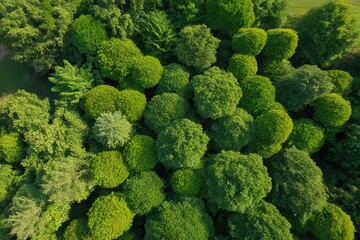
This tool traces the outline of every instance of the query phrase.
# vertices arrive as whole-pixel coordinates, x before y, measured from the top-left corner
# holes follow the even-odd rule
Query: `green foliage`
[[[262,239],[290,240],[294,238],[290,232],[291,225],[286,218],[282,216],[277,208],[273,205],[262,200],[253,208],[248,210],[243,213],[235,213],[229,217],[227,226],[229,234],[232,239],[247,240]]]
[[[306,152],[299,150],[294,147],[283,150],[272,158],[269,162],[268,170],[272,180],[272,190],[269,195],[269,200],[280,209],[282,209],[286,215],[302,224],[306,222],[314,211],[319,210],[325,205],[327,198],[326,188],[323,182],[321,169],[317,167],[315,163]]]
[[[127,121],[125,116],[121,114],[121,112],[117,111],[112,113],[103,113],[96,119],[95,124],[93,128],[93,133],[96,140],[100,143],[108,148],[113,149],[123,146],[130,138],[132,131],[132,124]]]
[[[11,167],[11,165],[4,164],[0,164],[0,183],[1,181],[0,190],[0,202],[4,201],[6,199],[11,196],[13,185],[15,178],[15,177],[19,175],[19,173]]]
[[[255,15],[253,9],[254,5],[251,0],[244,0],[240,1],[236,0],[207,0],[206,5],[206,19],[208,24],[212,29],[219,30],[224,30],[231,34],[235,33],[239,28],[248,28],[254,23],[255,19]]]
[[[119,92],[116,88],[108,85],[99,85],[87,92],[84,98],[83,107],[86,115],[91,118],[94,119],[98,118],[102,113],[116,112],[114,111],[118,110]]]
[[[134,135],[127,143],[124,148],[124,152],[123,153],[126,164],[130,169],[137,172],[142,171],[150,170],[154,168],[157,162],[156,147],[154,139],[149,136],[141,135]]]
[[[259,69],[261,74],[271,79],[272,80],[276,80],[286,75],[291,74],[295,72],[295,68],[292,66],[290,61],[285,59],[280,61],[276,60],[271,60],[265,61]]]
[[[156,172],[150,171],[143,171],[127,179],[123,187],[123,193],[127,203],[132,212],[139,215],[144,215],[150,212],[154,208],[158,207],[165,199],[164,189],[163,191],[164,185],[163,180],[158,176],[157,176]]]
[[[346,95],[350,93],[351,91],[352,76],[347,72],[340,70],[327,70],[329,78],[330,76],[330,80],[334,85],[334,89],[333,87],[332,93],[342,94]]]
[[[250,76],[240,81],[240,85],[243,91],[243,95],[240,101],[239,105],[252,115],[256,117],[272,109],[275,102],[275,88],[269,78],[261,76]]]
[[[214,227],[210,216],[206,212],[203,204],[201,200],[196,198],[192,199],[177,201],[166,201],[152,214],[146,218],[145,224],[146,234],[144,240],[155,240],[159,239],[168,240],[178,240],[193,239],[202,240],[211,239],[214,235]]]
[[[219,209],[223,209],[227,211],[234,211],[243,213],[249,208],[255,205],[271,191],[271,180],[260,156],[255,154],[243,155],[239,152],[227,151],[222,151],[221,153],[212,156],[206,169],[206,174],[205,178],[208,190],[209,200],[210,202],[215,204]]]
[[[112,188],[116,187],[125,181],[129,174],[128,170],[124,163],[121,153],[118,151],[104,151],[97,154],[91,161],[90,166],[92,173],[93,180],[96,185],[107,188]]]
[[[186,115],[190,108],[189,103],[185,99],[174,93],[165,93],[161,95],[157,95],[152,98],[148,104],[144,114],[145,124],[157,133],[163,130],[173,122],[176,120],[184,119]]]
[[[331,203],[327,203],[321,210],[316,211],[308,221],[307,226],[314,235],[321,240],[336,240],[340,239],[347,240],[353,240],[354,238],[355,227],[354,226],[349,215],[342,210],[341,208],[336,205]]]
[[[152,11],[145,14],[139,20],[137,32],[140,36],[145,49],[145,53],[153,56],[159,58],[161,62],[164,62],[171,57],[171,53],[175,43],[176,32],[175,32],[173,24],[170,21],[165,11],[157,11]]]
[[[314,105],[314,118],[318,121],[325,126],[333,126],[335,127],[343,125],[351,116],[351,107],[350,102],[346,100],[339,95],[334,93],[329,93],[331,94],[326,94],[319,98],[317,100]]]
[[[176,122],[169,126],[164,130],[160,132],[157,138],[156,145],[157,151],[157,155],[160,162],[168,169],[187,168],[197,169],[203,167],[202,157],[207,149],[207,144],[209,141],[209,137],[204,133],[201,125],[193,122],[187,119],[183,119],[183,120]]]
[[[196,194],[203,188],[204,184],[203,174],[201,170],[187,169],[178,169],[171,174],[170,181],[171,186],[173,191],[176,193],[184,195],[194,195]]]
[[[194,101],[198,112],[203,118],[207,118],[216,119],[227,115],[231,115],[235,110],[238,103],[242,96],[242,91],[237,82],[237,79],[233,75],[222,70],[217,67],[212,67],[204,72],[202,75],[198,75],[192,78],[191,85],[194,90]]]
[[[255,56],[259,54],[264,47],[267,40],[267,36],[265,31],[263,29],[257,28],[240,28],[240,29],[236,31],[234,35],[232,36],[231,41],[232,48],[235,52],[239,54]]]
[[[67,60],[63,60],[64,67],[58,66],[55,67],[55,72],[52,76],[47,79],[54,84],[50,91],[59,93],[60,98],[60,102],[68,103],[73,104],[77,104],[93,86],[93,77],[90,71],[86,69],[71,65]]]
[[[73,23],[70,28],[71,34],[71,38],[72,42],[79,51],[81,53],[90,55],[94,55],[99,47],[102,41],[107,40],[107,34],[103,25],[101,22],[90,15],[80,15]]]
[[[295,112],[299,110],[308,104],[312,103],[321,96],[328,93],[332,90],[334,85],[330,81],[327,72],[320,69],[316,66],[312,65],[303,65],[291,74],[280,77],[275,83],[276,89],[276,100],[283,104],[285,108],[289,111]]]
[[[17,162],[21,161],[24,157],[24,145],[21,139],[19,134],[15,132],[12,133],[0,135],[0,159],[2,159],[9,163]]]
[[[295,27],[295,28],[299,35],[299,47],[295,59],[298,63],[302,64],[306,63],[318,65],[322,67],[326,67],[345,56],[352,48],[360,35],[360,19],[358,15],[352,7],[338,1],[331,1],[316,8],[310,10],[299,20]]]
[[[230,59],[227,71],[231,72],[239,81],[240,82],[246,77],[254,75],[257,73],[258,69],[256,58],[253,56],[237,54],[234,54]]]
[[[83,217],[81,218],[75,219],[70,222],[70,223],[66,228],[63,235],[64,239],[65,240],[92,240],[92,238],[90,236],[90,230],[88,226],[87,225],[87,218]]]
[[[287,6],[288,0],[253,0],[254,6],[254,12],[256,17],[253,26],[258,27],[265,29],[270,29],[279,28],[283,27],[286,22],[287,18]]]
[[[220,40],[213,36],[210,28],[203,24],[201,25],[193,25],[184,27],[179,33],[179,36],[176,42],[175,53],[178,58],[178,61],[188,66],[192,66],[199,72],[201,72],[208,68],[214,63],[216,62],[216,51],[219,45]]]
[[[204,21],[206,2],[205,0],[169,0],[169,4],[170,12],[178,28],[179,27],[180,28],[186,25],[193,24],[198,24]]]
[[[128,75],[135,64],[137,59],[141,57],[142,55],[138,47],[134,44],[132,40],[128,39],[122,39],[112,38],[107,41],[103,41],[100,46],[96,58],[96,63],[102,75],[112,80],[119,81],[123,81],[127,75]]]
[[[280,110],[271,110],[256,118],[254,122],[255,126],[255,134],[256,140],[263,144],[270,145],[282,143],[286,141],[293,129],[293,124],[292,120],[289,115],[285,112]]]
[[[185,68],[180,65],[176,63],[171,63],[171,64],[164,66],[164,70],[157,88],[157,94],[162,94],[166,92],[175,93],[176,93],[181,96],[185,97],[188,91],[188,87],[190,75],[185,69]]]
[[[298,44],[298,36],[295,30],[289,29],[271,29],[267,31],[267,41],[264,48],[262,52],[267,59],[276,60],[281,61],[279,60],[287,59],[294,55],[296,49]]]
[[[114,239],[120,236],[131,227],[134,215],[128,207],[127,203],[123,198],[116,195],[112,191],[112,193],[106,196],[102,196],[96,199],[92,205],[88,212],[88,226],[89,226],[91,235],[96,239],[100,239],[109,240]]]
[[[311,119],[305,118],[301,118],[294,121],[294,127],[292,132],[289,137],[289,143],[294,146],[298,149],[306,152],[310,154],[314,153],[320,150],[323,145],[325,141],[325,137],[323,129],[315,124]]]
[[[245,150],[245,153],[254,153],[259,155],[263,158],[266,159],[271,157],[280,151],[281,151],[282,147],[281,143],[277,143],[269,144],[259,142],[255,142],[255,143],[248,145]]]
[[[215,120],[211,123],[209,134],[210,137],[217,149],[228,150],[239,151],[250,142],[253,138],[254,129],[253,122],[253,117],[247,112],[241,108],[237,108],[234,113],[228,116],[222,117]]]
[[[131,79],[135,85],[136,85],[144,89],[152,88],[158,84],[161,78],[163,72],[163,68],[160,62],[157,58],[150,56],[145,56],[138,59],[137,59],[136,63],[133,68],[131,75]]]
[[[119,92],[118,97],[116,104],[117,104],[117,108],[121,113],[125,115],[127,120],[132,123],[137,121],[141,119],[144,113],[146,106],[147,102],[146,101],[146,97],[144,94],[134,90],[129,89],[127,90],[123,90]]]

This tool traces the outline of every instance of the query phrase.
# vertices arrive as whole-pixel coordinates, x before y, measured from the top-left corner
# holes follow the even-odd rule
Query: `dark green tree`
[[[342,95],[342,94],[345,95],[349,94],[351,91],[352,82],[353,78],[352,77],[348,72],[340,70],[327,70],[329,78],[330,76],[330,80],[334,85],[334,89],[333,87],[332,93],[336,93]]]
[[[238,54],[235,54],[230,58],[228,68],[227,66],[227,71],[231,72],[237,78],[239,83],[246,77],[255,75],[257,73],[258,69],[256,58],[254,56]]]
[[[283,27],[286,22],[287,18],[287,8],[288,0],[253,0],[254,5],[255,21],[253,25],[253,26],[265,29],[272,29],[279,28]]]
[[[201,169],[178,169],[171,174],[170,181],[171,186],[173,191],[176,193],[184,195],[194,195],[196,194],[203,188],[204,184],[204,180],[203,173]]]
[[[197,24],[202,23],[205,21],[205,17],[206,1],[204,0],[169,0],[169,4],[170,12],[172,16],[177,27],[180,28],[190,24]]]
[[[164,66],[164,70],[157,89],[157,94],[161,94],[166,92],[175,93],[179,94],[180,96],[187,97],[189,90],[189,86],[188,88],[190,75],[189,73],[185,68],[180,65],[176,63],[171,63],[171,64]]]

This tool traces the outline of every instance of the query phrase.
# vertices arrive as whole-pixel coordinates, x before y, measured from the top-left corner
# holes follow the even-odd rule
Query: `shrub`
[[[282,216],[277,208],[273,205],[262,200],[257,204],[257,205],[243,213],[237,213],[233,214],[229,217],[227,226],[229,234],[232,239],[241,239],[245,240],[254,239],[268,239],[285,240],[294,239],[290,231],[291,225],[286,218]]]
[[[282,146],[281,143],[277,143],[269,144],[258,142],[253,142],[253,143],[248,145],[245,149],[245,153],[254,153],[260,155],[262,158],[267,159],[271,157],[282,150]]]
[[[206,213],[204,205],[200,199],[188,199],[190,200],[170,201],[165,201],[156,211],[146,218],[145,223],[146,234],[145,237],[146,240],[157,240],[155,239],[172,240],[193,239],[202,240],[211,239],[214,235],[214,227],[210,216]]]
[[[170,179],[170,183],[173,191],[176,193],[184,195],[194,195],[198,193],[202,188],[204,184],[203,174],[202,174],[201,170],[185,169],[181,169],[174,171],[171,175]]]
[[[113,113],[101,113],[100,117],[96,118],[95,124],[93,128],[93,133],[96,140],[100,143],[108,148],[112,148],[112,149],[120,147],[124,145],[130,138],[132,131],[132,124],[127,121],[124,115],[117,111]]]
[[[129,89],[125,90],[123,90],[119,92],[117,102],[117,108],[121,113],[125,115],[127,120],[132,123],[136,122],[142,118],[147,104],[146,100],[146,96],[142,93],[135,90]]]
[[[70,222],[70,223],[66,228],[63,235],[64,239],[65,240],[92,240],[89,227],[87,225],[88,220],[84,217],[76,219],[75,219]]]
[[[271,29],[267,31],[267,41],[264,48],[262,52],[266,58],[273,60],[279,60],[287,59],[294,55],[298,42],[298,37],[297,32],[291,29]]]
[[[343,125],[351,116],[351,107],[350,102],[346,100],[339,95],[334,93],[330,93],[322,96],[315,102],[314,107],[314,118],[318,121],[325,126],[334,126],[334,127]]]
[[[163,94],[154,96],[149,102],[146,109],[144,114],[145,124],[151,129],[158,133],[159,132],[164,129],[176,120],[184,119],[186,115],[190,108],[189,103],[183,98],[176,94],[172,93],[165,93]]]
[[[236,53],[244,55],[248,55],[255,56],[259,54],[264,47],[266,42],[267,38],[266,32],[262,29],[258,28],[241,28],[232,36],[231,40],[232,48]]]
[[[209,164],[206,168],[206,173],[205,178],[208,190],[209,201],[214,204],[220,209],[228,211],[244,212],[255,204],[255,205],[271,191],[271,180],[260,156],[255,154],[243,155],[239,152],[227,151],[223,151],[220,153],[212,156],[209,160]]]
[[[237,108],[233,114],[231,115],[216,119],[211,124],[209,134],[211,140],[218,149],[224,150],[228,150],[239,151],[250,142],[253,138],[254,129],[253,122],[253,117],[243,109]]]
[[[90,169],[91,169],[94,182],[96,185],[107,188],[112,188],[116,187],[125,181],[125,180],[129,175],[127,168],[124,164],[122,156],[119,151],[104,151],[97,154],[92,160],[90,165]]]
[[[116,195],[112,191],[112,193],[106,196],[102,196],[96,199],[92,205],[88,212],[88,225],[90,229],[91,235],[96,239],[100,239],[109,240],[114,239],[120,236],[131,227],[134,215],[128,207],[127,204],[123,198]]]
[[[188,66],[194,67],[197,71],[201,72],[216,62],[216,51],[219,45],[220,40],[214,37],[211,33],[211,29],[204,25],[195,25],[191,26],[186,26],[179,32],[179,36],[176,42],[175,53],[178,58],[178,61]]]
[[[275,102],[275,88],[272,83],[267,77],[259,76],[250,76],[240,81],[240,85],[243,91],[243,95],[240,101],[239,105],[255,117],[260,115],[272,109]]]
[[[270,29],[279,28],[283,27],[286,22],[288,13],[287,9],[288,1],[289,0],[253,0],[255,16],[256,16],[253,26],[265,29]]]
[[[259,73],[271,79],[272,80],[277,80],[283,76],[294,73],[296,69],[294,68],[289,60],[283,59],[285,60],[269,60],[265,61],[259,69]]]
[[[350,93],[351,91],[352,76],[347,72],[340,70],[329,70],[327,71],[330,78],[330,80],[334,85],[334,89],[333,87],[332,93],[342,94],[346,95]]]
[[[235,0],[208,0],[206,3],[206,19],[208,24],[212,29],[217,30],[224,30],[231,34],[235,33],[239,28],[248,28],[253,24],[255,19],[255,15],[253,9],[254,6],[251,0],[245,0],[241,1]]]
[[[233,75],[222,70],[217,67],[212,67],[204,72],[202,75],[198,75],[192,78],[191,85],[194,90],[194,101],[198,112],[203,118],[207,118],[216,119],[227,115],[231,115],[235,110],[238,103],[242,95],[242,91],[238,84],[236,79]]]
[[[162,94],[166,92],[175,93],[183,97],[187,94],[190,75],[185,69],[185,68],[180,65],[176,63],[172,63],[166,66],[165,65],[164,70],[157,89],[157,94]]]
[[[208,136],[204,133],[201,125],[193,122],[187,119],[184,119],[174,123],[159,133],[156,143],[157,153],[159,161],[168,169],[187,168],[197,169],[203,167],[202,157],[207,149],[207,144],[209,140]]]
[[[256,74],[258,70],[256,58],[253,56],[243,55],[239,54],[235,54],[230,58],[229,63],[227,70],[228,71],[234,74],[234,75],[239,81],[240,82],[246,77],[251,76]]]
[[[110,40],[102,42],[97,53],[96,59],[96,63],[102,75],[112,80],[119,81],[119,82],[123,81],[130,72],[136,62],[136,59],[140,58],[142,55],[140,51],[137,47],[131,40],[127,39],[122,40],[117,38],[111,38]]]
[[[0,135],[0,159],[2,159],[9,163],[17,162],[21,161],[25,157],[24,154],[24,145],[21,139],[19,134],[15,132],[11,133],[5,134]]]
[[[129,207],[135,214],[144,215],[150,212],[154,208],[158,207],[165,199],[164,189],[164,184],[161,178],[157,176],[156,172],[148,171],[143,171],[127,179],[123,187],[122,193],[123,193],[127,203]]]
[[[160,62],[157,58],[150,56],[145,56],[138,59],[137,59],[136,63],[133,68],[131,75],[131,79],[135,85],[136,85],[144,89],[152,88],[158,84],[161,78],[163,72],[163,68]]]
[[[177,27],[181,28],[182,26],[192,24],[197,24],[204,21],[205,9],[206,5],[206,1],[202,0],[169,0],[169,6],[173,21],[175,22]]]
[[[325,141],[325,137],[323,129],[315,124],[311,119],[305,118],[301,118],[294,121],[294,127],[292,132],[289,137],[289,143],[297,148],[297,149],[302,150],[310,154],[314,153],[320,150],[323,145]]]
[[[2,202],[7,198],[11,196],[13,185],[14,187],[14,182],[15,178],[18,174],[18,172],[14,170],[11,166],[11,165],[4,164],[0,164],[0,179],[1,183],[0,188],[0,202]]]
[[[157,162],[156,147],[154,139],[149,136],[141,135],[134,135],[130,140],[125,146],[123,155],[127,166],[132,170],[137,172],[142,171],[150,170],[154,168]]]

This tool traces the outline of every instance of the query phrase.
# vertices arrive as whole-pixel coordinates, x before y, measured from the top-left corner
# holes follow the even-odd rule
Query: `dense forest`
[[[360,17],[353,7],[341,1],[332,1],[311,10],[298,19],[287,19],[286,0],[0,0],[0,42],[15,60],[29,65],[51,83],[55,99],[41,99],[37,95],[21,90],[0,99],[0,239],[67,240],[204,240],[208,239],[219,240],[352,240],[360,237],[360,56],[347,54],[360,42]]]

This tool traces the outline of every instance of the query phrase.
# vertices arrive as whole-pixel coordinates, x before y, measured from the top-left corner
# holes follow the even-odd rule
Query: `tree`
[[[327,199],[326,187],[323,182],[321,170],[310,157],[306,152],[299,150],[294,147],[284,149],[279,153],[270,159],[268,168],[269,174],[272,179],[272,189],[268,198],[274,205],[281,209],[284,214],[291,219],[291,222],[297,222],[304,225],[314,211],[319,210],[324,207]]]
[[[214,63],[216,62],[216,51],[219,45],[220,40],[215,37],[211,34],[211,29],[206,26],[207,25],[201,24],[203,25],[192,25],[184,27],[179,33],[179,36],[176,42],[175,50],[174,50],[179,62],[183,63],[187,66],[191,66],[195,68],[199,73],[210,67]]]
[[[139,92],[135,90],[127,89],[128,90],[123,90],[119,92],[118,97],[116,104],[117,104],[117,108],[121,113],[125,115],[127,120],[132,123],[133,123],[139,120],[143,117],[144,111],[145,111],[147,102],[146,101],[146,96],[142,93]]]
[[[92,240],[92,238],[90,234],[90,230],[87,224],[88,220],[86,217],[81,217],[83,218],[73,219],[70,223],[66,228],[64,232],[63,236],[65,240]]]
[[[203,131],[202,126],[187,119],[184,119],[174,123],[159,133],[156,141],[157,155],[160,162],[168,169],[187,168],[198,169],[203,167],[202,157],[207,149],[207,143],[209,142],[209,138]]]
[[[229,1],[225,0],[208,0],[206,3],[206,19],[208,24],[212,29],[219,30],[224,30],[231,34],[235,33],[239,28],[248,28],[254,23],[255,19],[255,15],[253,9],[254,5],[251,0],[240,0],[242,1],[234,0]]]
[[[227,71],[231,72],[238,80],[238,82],[241,82],[244,78],[255,75],[257,73],[258,69],[256,58],[253,56],[237,54],[235,54],[230,58],[228,68],[227,66]]]
[[[217,67],[212,67],[204,72],[203,74],[194,76],[191,82],[191,85],[194,91],[194,101],[198,112],[203,118],[207,118],[216,119],[227,115],[231,115],[235,110],[238,103],[242,96],[242,91],[237,82],[237,79],[233,75],[222,70]]]
[[[164,182],[155,172],[151,171],[143,171],[127,179],[122,189],[122,192],[128,205],[132,212],[139,215],[144,215],[150,212],[154,208],[160,206],[165,199],[164,186]]]
[[[131,80],[135,85],[141,87],[139,88],[146,89],[151,88],[157,85],[159,82],[161,78],[163,72],[163,68],[160,62],[157,58],[150,56],[145,56],[138,59],[137,60],[132,70],[131,76]]]
[[[352,48],[360,35],[360,23],[359,18],[352,7],[338,1],[332,1],[309,11],[302,17],[300,19],[296,25],[295,28],[299,35],[299,47],[295,56],[294,59],[298,64],[303,64],[305,63],[318,65],[322,67],[327,67],[347,54]]]
[[[262,200],[254,207],[249,209],[243,213],[237,213],[233,214],[228,218],[228,222],[227,226],[229,234],[233,239],[245,240],[256,239],[266,239],[289,240],[294,238],[290,232],[291,225],[286,218],[282,216],[277,208],[273,205]]]
[[[193,24],[198,24],[204,22],[205,15],[206,1],[204,0],[170,0],[169,3],[170,12],[173,18],[175,23],[178,28],[181,28],[186,25]]]
[[[54,84],[50,91],[59,93],[60,98],[60,102],[67,104],[77,104],[93,86],[93,82],[94,80],[93,76],[89,70],[84,68],[71,65],[67,60],[63,60],[64,67],[58,66],[55,67],[55,73],[53,73],[51,77],[47,79]]]
[[[174,171],[171,175],[170,179],[170,183],[173,191],[176,193],[184,195],[194,195],[196,194],[203,188],[204,184],[204,180],[202,170],[194,169],[179,169]]]
[[[332,93],[336,93],[340,95],[346,95],[350,93],[351,91],[351,87],[353,78],[352,77],[348,72],[340,70],[329,70],[327,71],[331,82],[334,84],[334,89],[333,87]]]
[[[88,226],[89,226],[91,235],[96,239],[100,239],[109,240],[114,239],[120,236],[131,227],[134,215],[129,208],[125,200],[121,197],[112,192],[111,194],[97,198],[87,213],[88,217]]]
[[[286,22],[287,18],[287,8],[288,0],[253,0],[254,5],[255,21],[253,25],[253,26],[265,29],[272,29],[279,28],[283,27]]]
[[[98,153],[91,161],[90,166],[93,182],[94,180],[95,185],[107,188],[112,188],[116,187],[125,181],[129,174],[128,170],[124,163],[122,156],[120,152],[115,150],[113,151],[105,151]]]
[[[2,202],[11,196],[14,189],[13,189],[16,178],[19,174],[19,172],[13,169],[11,165],[5,164],[0,164],[0,180],[2,184],[0,186],[0,202]]]
[[[248,55],[255,56],[259,54],[262,50],[264,47],[267,40],[267,36],[266,32],[262,29],[258,28],[239,28],[234,34],[231,39],[231,44],[232,48],[236,53],[244,55]]]
[[[275,60],[280,61],[289,58],[294,55],[298,44],[298,36],[295,30],[291,29],[271,29],[266,32],[267,34],[267,41],[263,50],[262,53],[268,60]]]
[[[255,154],[243,155],[239,152],[227,151],[223,151],[220,153],[212,156],[208,161],[209,164],[206,166],[205,179],[207,185],[209,201],[214,204],[217,208],[229,211],[243,212],[255,205],[271,191],[271,180],[260,156]]]
[[[176,93],[181,96],[185,98],[187,97],[189,90],[189,81],[190,75],[188,71],[182,66],[176,63],[171,63],[171,64],[164,66],[164,70],[160,80],[156,91],[158,95],[162,94],[166,92],[172,93]]]
[[[0,159],[2,159],[9,163],[18,162],[24,159],[24,145],[21,139],[19,134],[15,132],[11,133],[5,134],[1,134],[0,137]]]
[[[206,212],[202,201],[199,199],[193,198],[195,199],[188,199],[177,201],[166,201],[153,213],[146,218],[145,225],[146,232],[144,240],[156,240],[154,239],[173,240],[192,239],[205,240],[214,236],[214,227],[210,216]]]

